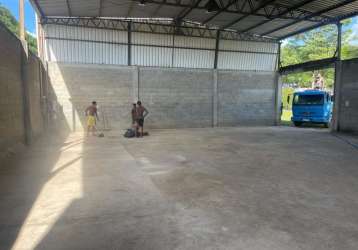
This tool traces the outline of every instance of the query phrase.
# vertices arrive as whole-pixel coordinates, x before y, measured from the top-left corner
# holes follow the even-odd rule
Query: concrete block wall
[[[212,126],[213,120],[213,88],[212,83],[213,79],[212,70],[160,68],[139,68],[139,97],[150,113],[146,122],[151,128],[174,128],[197,127],[208,127]]]
[[[32,141],[36,137],[40,135],[44,130],[44,122],[43,118],[44,114],[44,107],[42,104],[41,97],[42,85],[46,82],[41,80],[40,74],[45,75],[46,73],[39,59],[31,53],[27,56],[19,39],[0,23],[0,159],[11,151],[15,151],[23,145]]]
[[[340,74],[338,78],[340,82],[338,83],[339,89],[339,102],[338,121],[339,131],[346,132],[353,132],[358,133],[358,70],[358,59],[353,59],[351,60],[346,60],[341,62],[340,70],[337,71],[337,74]]]
[[[49,62],[48,66],[51,83],[59,102],[63,107],[66,123],[71,129],[82,130],[85,126],[84,108],[93,100],[97,100],[99,107],[100,119],[104,116],[108,121],[107,128],[114,129],[121,129],[130,127],[130,112],[132,102],[140,99],[150,113],[145,123],[147,128],[174,128],[249,125],[273,125],[275,121],[275,84],[276,76],[274,72],[227,71],[204,69],[134,67],[104,65],[72,64]],[[103,127],[103,122],[98,123],[99,128]]]
[[[9,148],[14,146],[19,143],[23,143],[24,135],[23,105],[22,92],[21,65],[21,45],[17,38],[2,27],[0,25],[0,152],[4,153]]]
[[[65,125],[73,131],[82,131],[86,126],[85,115],[85,110],[94,100],[98,102],[100,123],[98,125],[99,128],[121,128],[119,129],[127,128],[130,124],[130,108],[134,100],[137,100],[137,90],[134,89],[137,77],[137,73],[134,67],[126,67],[103,65],[77,64],[66,64],[48,63],[48,68],[51,84],[59,103],[62,107],[64,115]],[[105,124],[106,120],[109,123]]]
[[[42,86],[40,74],[41,74],[40,67],[40,62],[36,56],[30,54],[27,62],[25,71],[26,77],[26,84],[28,84],[29,107],[30,115],[31,131],[33,137],[38,137],[43,132],[44,128],[44,120],[42,106]]]
[[[218,71],[218,126],[225,126],[250,125],[273,125],[275,118],[275,100],[276,90],[275,85],[276,84],[275,72],[262,72],[240,71]]]

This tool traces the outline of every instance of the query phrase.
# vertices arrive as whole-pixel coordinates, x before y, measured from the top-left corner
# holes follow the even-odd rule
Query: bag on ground
[[[132,129],[126,129],[128,130],[124,133],[124,137],[129,138],[135,137],[135,131]]]

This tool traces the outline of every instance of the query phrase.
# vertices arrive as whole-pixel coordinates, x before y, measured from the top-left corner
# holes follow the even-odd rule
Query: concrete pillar
[[[24,0],[19,0],[19,31],[20,39],[24,41],[25,39],[25,33],[24,16]]]
[[[340,111],[341,94],[342,84],[341,80],[342,72],[342,63],[340,60],[335,62],[335,73],[334,92],[334,100],[333,115],[332,122],[331,131],[337,132],[339,131]]]
[[[32,134],[30,106],[29,94],[29,90],[26,71],[27,66],[28,62],[28,56],[25,50],[21,50],[21,78],[22,88],[23,112],[24,132],[25,132],[24,137],[24,141],[26,145],[30,145],[32,140]]]
[[[213,71],[213,127],[217,127],[218,125],[218,72],[215,68]]]
[[[280,125],[281,115],[282,94],[282,85],[281,76],[277,71],[276,73],[274,82],[275,86],[275,117],[274,124],[276,125]]]
[[[132,91],[132,100],[133,102],[137,102],[139,99],[139,83],[140,79],[139,78],[140,70],[138,66],[134,66],[132,71],[133,73]]]

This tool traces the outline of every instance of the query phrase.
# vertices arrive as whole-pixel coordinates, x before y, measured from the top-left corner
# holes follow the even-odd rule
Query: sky
[[[35,17],[35,12],[31,5],[29,0],[25,0],[25,26],[27,31],[33,34],[37,33],[36,32]],[[9,9],[14,16],[18,19],[18,0],[0,0],[0,4],[4,6]],[[353,31],[352,38],[354,35],[358,36],[358,17],[354,17],[356,18],[353,18],[353,22],[346,28],[351,27]],[[358,45],[358,40],[353,40],[355,41],[351,41],[352,44]],[[282,42],[285,44],[286,41]],[[343,30],[344,32],[344,27]]]
[[[25,0],[25,24],[26,30],[30,33],[34,34],[36,33],[35,16],[35,12],[31,5],[29,0]],[[10,11],[16,18],[18,20],[19,13],[18,12],[18,0],[0,0],[0,4],[5,7],[9,9]]]

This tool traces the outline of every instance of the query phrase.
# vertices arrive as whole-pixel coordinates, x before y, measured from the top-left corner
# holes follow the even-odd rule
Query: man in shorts
[[[142,105],[141,101],[138,101],[137,103],[137,107],[136,111],[137,115],[137,122],[139,129],[140,127],[140,131],[139,135],[142,136],[143,136],[144,119],[149,113],[147,109],[143,106]]]
[[[133,106],[131,111],[132,123],[132,128],[135,132],[135,136],[137,136],[138,129],[137,120],[137,110],[136,103],[133,103]]]
[[[98,119],[97,110],[97,105],[96,101],[93,101],[91,106],[90,104],[90,106],[86,108],[85,113],[85,114],[87,118],[87,137],[91,131],[92,135],[95,135],[96,125],[96,120],[100,120]]]

